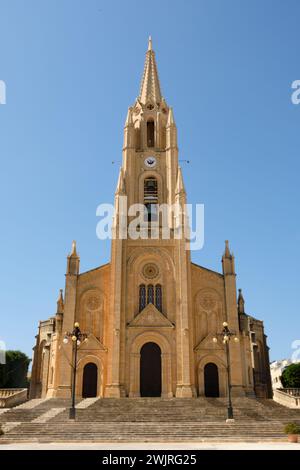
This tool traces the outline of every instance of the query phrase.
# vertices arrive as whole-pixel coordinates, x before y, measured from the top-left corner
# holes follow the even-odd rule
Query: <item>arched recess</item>
[[[147,247],[146,251],[144,247],[139,247],[134,249],[127,261],[128,291],[127,302],[127,308],[128,316],[125,321],[130,322],[139,312],[139,286],[143,285],[147,285],[151,283],[154,285],[160,284],[161,288],[161,304],[163,307],[163,312],[171,321],[175,322],[176,304],[175,277],[175,269],[173,260],[169,252],[162,248]],[[144,278],[143,269],[146,264],[155,264],[158,268],[158,275],[152,279]]]
[[[223,397],[227,396],[227,371],[225,362],[216,355],[211,354],[207,354],[201,358],[198,364],[198,396],[205,396],[205,376],[204,369],[207,364],[212,363],[216,365],[218,369],[219,389],[219,397]]]
[[[84,291],[80,297],[79,308],[79,312],[77,312],[77,320],[79,321],[81,330],[88,333],[92,333],[96,338],[103,342],[104,323],[104,317],[106,310],[106,297],[104,293],[99,289],[92,288]]]
[[[155,145],[155,124],[153,118],[149,118],[147,121],[147,126],[146,124],[147,132],[147,147],[154,147]]]
[[[163,186],[163,181],[162,177],[159,172],[156,172],[149,170],[142,172],[139,178],[139,199],[140,203],[144,203],[144,183],[145,179],[155,178],[157,181],[157,191],[158,201],[156,201],[160,204],[164,202],[165,198],[164,199]]]
[[[146,342],[142,347],[140,351],[140,392],[141,396],[146,397],[161,397],[161,381],[162,377],[161,370],[161,350],[157,343],[153,342]]]
[[[103,366],[102,362],[99,357],[89,354],[79,360],[77,367],[77,371],[76,394],[77,397],[82,397],[83,383],[83,379],[84,367],[89,363],[94,363],[97,367],[98,376],[97,377],[97,397],[103,397]]]
[[[129,397],[140,397],[140,367],[141,349],[145,343],[156,343],[159,347],[161,351],[161,396],[164,398],[168,398],[173,396],[172,387],[172,375],[171,352],[171,348],[168,340],[160,333],[153,331],[145,331],[134,338],[130,348],[130,358]]]
[[[168,271],[170,275],[175,276],[175,269],[174,262],[167,249],[162,248],[158,248],[148,247],[146,253],[144,247],[138,247],[132,251],[130,256],[127,261],[127,269],[128,273],[141,270],[141,265],[146,262],[153,262],[165,267],[163,268]]]
[[[223,304],[221,296],[218,291],[212,288],[203,288],[197,292],[194,298],[194,304],[195,340],[196,345],[207,336],[211,334],[215,335],[217,331],[221,328],[222,324],[225,320],[223,312]]]
[[[88,398],[97,397],[97,390],[98,374],[98,370],[97,365],[93,362],[89,362],[84,366],[83,371],[83,378],[82,397],[84,398]]]
[[[218,367],[215,363],[211,362],[208,362],[204,367],[204,380],[205,396],[208,397],[219,397],[220,392],[219,391],[219,376]]]

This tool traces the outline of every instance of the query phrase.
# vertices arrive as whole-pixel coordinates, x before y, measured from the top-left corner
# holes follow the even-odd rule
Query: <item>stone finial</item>
[[[178,194],[184,194],[186,193],[185,190],[182,173],[181,167],[179,165],[178,169],[178,173],[176,187],[175,193]]]
[[[79,272],[79,265],[80,261],[76,248],[76,242],[77,241],[73,240],[72,245],[72,249],[70,255],[68,255],[67,260],[67,274],[73,274],[77,275]]]
[[[229,243],[229,242],[227,239],[225,242],[225,249],[224,253],[222,257],[223,273],[226,274],[235,274],[235,263],[234,256],[232,252],[230,252]]]
[[[76,245],[76,241],[74,240],[73,239],[71,252],[70,256],[73,257],[77,257],[78,255],[77,256]]]
[[[133,125],[132,110],[131,106],[130,108],[129,106],[126,119],[125,123],[125,127],[127,127]]]
[[[121,194],[125,194],[125,184],[123,170],[121,166],[118,179],[118,181],[116,190],[116,194],[120,195]]]
[[[168,127],[173,126],[171,125],[175,125],[175,123],[173,109],[174,108],[170,107],[168,115],[167,126]]]
[[[225,240],[225,248],[224,255],[225,257],[230,258],[231,256],[230,250],[229,247],[229,241],[227,240]]]
[[[64,310],[64,306],[63,293],[63,289],[60,289],[59,295],[57,301],[57,314],[62,314]]]
[[[245,301],[242,293],[242,289],[238,289],[239,294],[238,297],[238,313],[241,314],[245,314]]]
[[[152,41],[151,34],[148,39],[148,51],[152,51]]]

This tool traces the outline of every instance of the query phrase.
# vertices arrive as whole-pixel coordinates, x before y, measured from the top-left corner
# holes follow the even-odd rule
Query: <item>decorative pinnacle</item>
[[[167,127],[169,127],[173,125],[175,125],[175,123],[173,109],[171,106],[169,109],[167,124]]]
[[[148,41],[148,51],[152,50],[152,39],[150,34]]]
[[[178,168],[178,174],[177,178],[176,191],[175,189],[176,194],[185,194],[185,189],[183,181],[182,171],[180,165]]]
[[[128,126],[133,125],[132,112],[132,108],[130,107],[129,106],[128,111],[125,123],[125,127]]]
[[[124,176],[122,166],[120,169],[118,180],[116,191],[115,195],[116,194],[125,194],[125,187]]]
[[[76,246],[76,242],[74,239],[72,243],[72,248],[70,256],[74,256],[77,257],[78,255],[77,256]]]
[[[226,257],[230,257],[231,255],[229,247],[229,241],[227,240],[225,240],[225,249],[224,256]]]
[[[242,289],[238,289],[239,294],[238,297],[238,313],[240,314],[244,314],[245,312],[245,301],[242,293]]]
[[[59,314],[63,313],[64,306],[63,293],[63,289],[60,289],[59,295],[57,301],[57,313]]]

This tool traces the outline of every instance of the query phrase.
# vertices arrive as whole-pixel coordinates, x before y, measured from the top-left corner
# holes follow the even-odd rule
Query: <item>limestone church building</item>
[[[72,341],[65,343],[65,334],[73,330],[75,322],[79,322],[81,331],[89,335],[78,347],[76,389],[76,397],[140,397],[155,396],[168,397],[227,396],[227,366],[225,349],[222,340],[212,341],[225,320],[240,340],[229,343],[232,392],[232,396],[271,397],[268,349],[263,322],[245,313],[242,292],[237,293],[234,257],[226,241],[222,260],[222,274],[193,263],[183,238],[177,239],[172,235],[168,240],[159,235],[157,239],[135,239],[117,236],[111,240],[111,257],[109,263],[81,273],[79,269],[79,256],[74,242],[67,260],[65,289],[60,291],[56,313],[47,320],[40,322],[35,344],[30,397],[71,397],[73,352]],[[146,205],[150,220],[154,217],[156,204],[186,204],[186,194],[181,170],[178,164],[177,129],[172,109],[162,96],[154,51],[149,38],[139,96],[128,112],[124,130],[123,158],[115,195],[115,214],[112,232],[118,234],[120,199],[127,195],[128,207],[134,203]]]

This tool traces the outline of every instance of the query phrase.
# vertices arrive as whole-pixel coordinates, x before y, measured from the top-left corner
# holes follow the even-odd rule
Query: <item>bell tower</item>
[[[133,376],[139,371],[133,371],[131,363],[135,360],[130,349],[137,339],[137,333],[145,335],[145,339],[156,336],[166,346],[161,355],[169,355],[168,362],[168,384],[174,384],[161,395],[170,396],[191,397],[193,393],[193,360],[191,330],[191,294],[189,289],[191,276],[190,256],[184,236],[179,239],[175,237],[175,222],[184,232],[186,221],[184,216],[178,219],[171,210],[167,214],[169,237],[163,236],[162,224],[164,220],[160,211],[161,204],[168,208],[177,203],[184,210],[186,197],[181,170],[178,165],[177,129],[172,108],[168,106],[162,94],[152,42],[150,36],[139,95],[133,105],[128,110],[124,128],[123,155],[115,197],[115,215],[113,223],[113,238],[111,248],[111,285],[108,351],[108,374],[105,395],[110,397],[139,396],[138,383],[132,386]],[[150,238],[148,228],[144,235],[134,239],[129,236],[129,225],[132,220],[131,207],[135,204],[141,204],[145,211],[142,219],[147,222],[156,223],[157,230],[155,238]],[[148,305],[147,313],[153,307],[153,329],[150,320],[145,329],[138,332],[133,322],[137,323],[139,314],[146,316],[142,309]],[[127,203],[127,223],[125,229],[120,230],[121,214],[125,199]],[[159,315],[163,315],[171,331],[158,330],[154,323],[160,322]],[[151,279],[151,270],[157,275]]]
[[[124,171],[125,185],[127,189],[128,205],[147,202],[143,200],[143,191],[150,202],[151,190],[153,198],[151,202],[155,203],[154,196],[161,203],[167,203],[171,204],[175,202],[175,190],[178,166],[177,131],[172,109],[167,104],[161,93],[161,89],[158,74],[155,56],[152,46],[152,41],[150,36],[139,95],[133,106],[128,109],[124,130],[123,161],[122,167]],[[161,184],[153,182],[145,183],[144,189],[138,184],[141,170],[148,178],[158,176]]]

